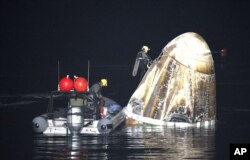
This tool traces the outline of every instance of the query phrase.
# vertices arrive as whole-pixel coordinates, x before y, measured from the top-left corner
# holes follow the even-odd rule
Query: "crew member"
[[[102,104],[100,103],[103,103],[102,96],[102,89],[103,87],[107,87],[107,79],[101,79],[100,82],[98,82],[92,85],[89,91],[89,96],[88,94],[89,100],[90,98],[92,102],[91,103],[91,107],[92,105],[93,109],[95,112],[96,113],[94,119],[99,119],[100,117],[99,112],[99,108]]]
[[[101,79],[100,82],[98,82],[92,85],[89,91],[89,93],[94,95],[98,98],[101,99],[102,97],[101,90],[102,92],[102,87],[107,87],[107,82],[108,84],[107,79]]]
[[[138,67],[140,70],[140,79],[142,79],[147,70],[152,62],[152,60],[148,54],[148,53],[150,49],[148,46],[143,46],[141,50],[137,54],[136,60],[134,66],[132,75],[134,76],[138,75],[137,74]]]

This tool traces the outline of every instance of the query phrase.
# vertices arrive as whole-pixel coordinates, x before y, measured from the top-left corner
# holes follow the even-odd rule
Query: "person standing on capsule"
[[[138,68],[140,71],[140,80],[141,80],[149,67],[152,62],[152,60],[150,56],[149,57],[148,53],[150,49],[149,47],[144,45],[141,49],[142,50],[138,52],[137,55],[134,66],[132,74],[132,76],[136,77],[135,76],[137,75]]]

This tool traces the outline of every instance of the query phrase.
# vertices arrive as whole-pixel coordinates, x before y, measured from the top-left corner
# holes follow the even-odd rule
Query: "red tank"
[[[87,91],[88,83],[88,81],[83,77],[76,77],[74,81],[74,87],[76,91],[83,92]]]
[[[65,92],[72,90],[74,85],[73,80],[68,76],[61,78],[59,82],[59,90]]]

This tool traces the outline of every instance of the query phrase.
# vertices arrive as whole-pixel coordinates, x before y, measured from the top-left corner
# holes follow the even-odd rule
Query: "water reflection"
[[[33,149],[33,159],[96,159],[100,160],[107,159],[215,159],[215,128],[169,128],[157,126],[140,125],[138,126],[125,126],[109,135],[104,136],[82,135],[71,137],[73,136],[57,136],[35,135],[33,138],[34,144]]]
[[[92,159],[90,158],[99,159],[107,159],[106,153],[104,152],[99,152],[99,151],[108,149],[107,148],[107,143],[106,145],[107,137],[105,136],[85,136],[87,135],[81,136],[83,135],[75,136],[54,136],[38,135],[33,138],[34,142],[34,158],[32,159],[58,159],[56,160],[65,159]]]
[[[140,127],[130,128],[130,132],[127,133],[135,137],[135,139],[141,140],[142,145],[146,148],[159,148],[162,150],[160,154],[151,150],[148,151],[152,152],[146,156],[150,156],[152,158],[178,159],[215,159],[215,128],[170,128],[155,126],[149,126],[145,127]]]

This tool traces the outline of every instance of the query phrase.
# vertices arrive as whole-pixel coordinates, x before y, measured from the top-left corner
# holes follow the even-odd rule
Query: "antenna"
[[[90,70],[90,60],[88,60],[88,87],[89,89],[90,77],[90,72],[89,74]]]
[[[57,68],[57,80],[58,86],[57,90],[59,91],[60,90],[59,85],[60,71],[60,61],[58,59]]]

